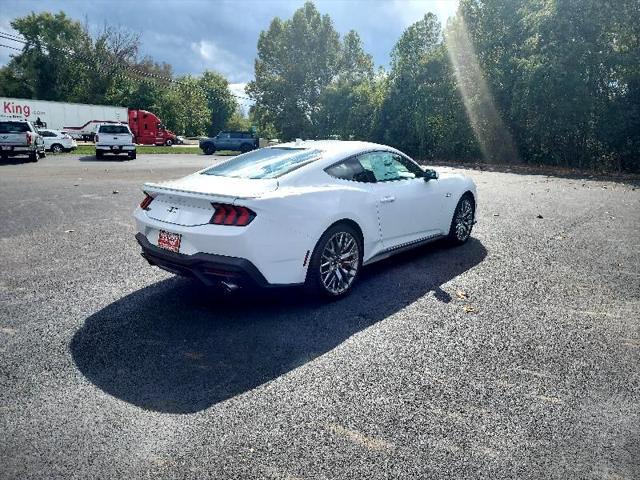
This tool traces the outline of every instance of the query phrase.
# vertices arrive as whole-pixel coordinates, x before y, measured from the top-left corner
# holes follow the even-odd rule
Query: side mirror
[[[425,183],[431,180],[437,180],[439,176],[437,172],[435,170],[429,169],[425,169],[423,178],[424,178]]]

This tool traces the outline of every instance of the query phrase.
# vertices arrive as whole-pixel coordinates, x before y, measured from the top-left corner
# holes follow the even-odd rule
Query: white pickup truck
[[[130,159],[136,159],[136,146],[133,139],[133,135],[130,130],[128,125],[124,124],[101,124],[97,129],[95,138],[96,152],[96,159],[103,159],[105,154],[113,154],[117,155],[123,153],[127,154]]]
[[[45,149],[44,140],[30,122],[23,120],[8,120],[0,119],[0,155],[3,161],[10,157],[24,155],[28,156],[29,160],[33,162],[37,162],[39,158],[45,157]]]

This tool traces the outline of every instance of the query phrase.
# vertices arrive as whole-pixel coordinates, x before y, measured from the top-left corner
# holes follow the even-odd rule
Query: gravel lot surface
[[[1,479],[57,478],[271,478],[275,479],[338,478],[640,478],[640,188],[619,183],[468,170],[479,186],[479,222],[469,243],[453,250],[436,244],[367,268],[352,296],[330,305],[309,301],[296,289],[224,297],[146,265],[133,236],[132,208],[141,200],[142,181],[175,178],[211,163],[216,158],[197,155],[144,155],[133,161],[100,161],[74,156],[49,157],[37,163],[0,164],[0,475]]]

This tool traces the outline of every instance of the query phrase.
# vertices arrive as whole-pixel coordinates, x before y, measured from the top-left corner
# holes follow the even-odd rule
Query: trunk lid
[[[7,133],[3,134],[0,134],[0,145],[22,146],[26,146],[27,142],[26,133],[19,133],[21,134],[13,133]]]
[[[133,143],[133,136],[130,134],[118,134],[102,133],[98,133],[99,139],[99,144],[108,146],[115,145],[128,145]]]
[[[145,183],[143,190],[154,196],[146,215],[153,219],[177,225],[188,226],[204,225],[210,222],[215,210],[212,203],[233,203],[238,199],[254,198],[266,193],[274,191],[279,187],[276,179],[248,179],[214,176],[197,173],[178,180],[159,183]]]
[[[35,139],[36,134],[32,130],[27,122],[15,121],[4,121],[0,120],[0,145],[25,146],[28,144],[27,139],[27,134],[31,135],[32,143]]]

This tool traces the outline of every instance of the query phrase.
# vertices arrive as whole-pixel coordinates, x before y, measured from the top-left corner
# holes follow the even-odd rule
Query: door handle
[[[390,203],[394,201],[395,201],[396,198],[393,196],[385,196],[380,199],[381,203]]]

